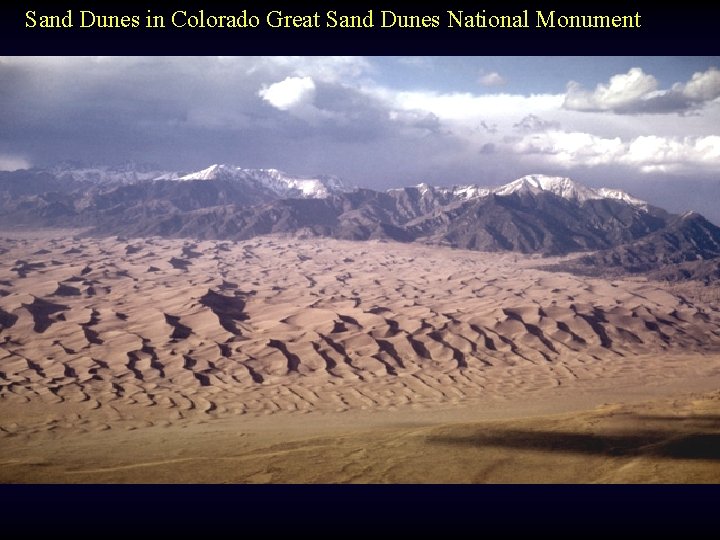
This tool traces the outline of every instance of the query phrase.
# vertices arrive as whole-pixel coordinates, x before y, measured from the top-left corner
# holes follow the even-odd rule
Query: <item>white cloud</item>
[[[307,57],[291,56],[274,56],[257,58],[258,69],[266,69],[268,65],[275,66],[284,71],[289,71],[294,75],[300,77],[310,77],[316,81],[328,83],[340,83],[357,79],[372,71],[371,65],[364,57],[350,56]]]
[[[18,156],[4,154],[0,154],[0,171],[13,171],[23,169],[27,169],[31,168],[31,163],[26,159],[22,157]]]
[[[675,85],[672,90],[680,91],[687,98],[694,101],[710,101],[720,97],[720,71],[716,68],[711,68],[705,72],[698,72],[694,73],[691,80],[687,83],[683,85]]]
[[[545,120],[532,113],[522,118],[519,122],[513,124],[513,128],[520,131],[531,132],[537,132],[555,129],[559,129],[560,125],[558,121],[549,121]]]
[[[635,139],[628,146],[628,150],[621,160],[625,163],[638,166],[642,172],[661,172],[672,173],[684,172],[691,168],[720,171],[720,136],[669,138],[653,136],[643,136]]]
[[[487,87],[495,87],[505,85],[506,81],[499,73],[495,72],[491,72],[481,75],[479,80],[480,84]]]
[[[424,56],[405,56],[403,57],[398,57],[396,61],[400,64],[408,66],[424,68],[428,68],[432,66],[432,61],[430,57]]]
[[[587,133],[555,131],[526,135],[512,145],[512,151],[517,154],[528,155],[541,155],[548,163],[569,168],[575,166],[593,166],[611,163],[619,158],[625,148],[620,138],[603,138]]]
[[[289,110],[295,107],[311,103],[315,94],[315,83],[311,77],[287,77],[281,81],[262,88],[258,93],[259,96],[275,107],[282,110]]]
[[[439,127],[439,122],[437,117],[431,113],[427,113],[422,111],[404,111],[390,110],[387,117],[392,121],[402,125],[406,127],[423,130],[430,132],[437,132]]]
[[[426,112],[437,118],[440,129],[449,129],[469,151],[486,155],[491,147],[497,159],[516,160],[533,169],[620,167],[638,173],[660,172],[679,173],[720,172],[720,139],[713,128],[708,129],[708,120],[718,115],[716,105],[706,108],[702,117],[688,116],[672,119],[662,115],[654,115],[641,122],[620,115],[609,117],[598,111],[594,114],[580,113],[562,106],[566,96],[562,94],[529,95],[453,93],[419,91],[394,92],[386,88],[375,87],[366,91],[378,97],[395,111]],[[625,76],[614,77],[608,85],[601,85],[600,91],[588,94],[583,98],[592,105],[619,108],[658,94],[657,81],[637,68]],[[705,75],[693,77],[703,96],[713,95],[707,88],[714,78]]]
[[[414,91],[396,92],[380,88],[365,90],[372,93],[397,108],[408,110],[420,110],[433,113],[442,120],[467,122],[469,124],[476,124],[479,120],[490,119],[501,121],[524,116],[533,112],[540,113],[559,109],[562,103],[563,95],[540,94],[531,96],[504,94],[492,94],[480,95],[469,93],[442,93],[423,91]]]
[[[575,132],[551,131],[545,133],[527,135],[511,145],[509,149],[513,153],[536,158],[548,164],[566,168],[620,165],[630,167],[644,173],[660,172],[669,173],[695,172],[699,170],[710,171],[720,171],[720,136],[680,137],[640,136],[624,142],[619,137],[605,138],[587,133]]]
[[[696,72],[688,83],[675,83],[670,90],[658,89],[658,82],[652,75],[644,73],[641,68],[631,68],[627,73],[612,76],[608,84],[598,84],[594,91],[585,90],[580,84],[571,81],[568,85],[563,105],[565,109],[579,111],[611,112],[623,114],[656,113],[680,113],[699,108],[705,104],[720,97],[720,71],[711,67],[707,72]]]
[[[618,111],[634,105],[640,100],[645,99],[657,89],[658,83],[653,75],[645,74],[641,68],[631,68],[627,74],[612,75],[608,84],[600,84],[591,92],[584,90],[581,85],[573,81],[569,83],[564,105],[565,108],[581,111]]]

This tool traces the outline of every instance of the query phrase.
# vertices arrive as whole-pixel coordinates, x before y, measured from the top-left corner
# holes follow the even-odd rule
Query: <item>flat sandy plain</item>
[[[314,238],[262,237],[243,242],[78,237],[73,231],[4,232],[0,237],[0,482],[720,482],[720,312],[716,302],[683,295],[662,284],[641,279],[605,280],[539,270],[542,259],[514,254],[491,254],[420,245],[373,242],[356,243]]]

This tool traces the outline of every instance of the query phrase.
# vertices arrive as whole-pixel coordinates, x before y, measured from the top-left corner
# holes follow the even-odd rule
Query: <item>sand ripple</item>
[[[322,239],[260,238],[238,243],[213,241],[85,239],[37,234],[2,237],[0,267],[0,409],[4,434],[19,429],[14,419],[24,410],[33,411],[48,427],[67,421],[102,426],[114,418],[141,416],[171,419],[200,414],[265,413],[294,410],[342,410],[434,402],[457,402],[480,396],[510,397],[577,381],[647,374],[646,383],[692,369],[697,376],[720,367],[720,313],[715,306],[696,303],[671,293],[658,283],[636,280],[606,281],[534,270],[535,261],[512,254],[492,254],[379,242],[353,243]],[[708,362],[688,368],[684,356],[704,354]]]

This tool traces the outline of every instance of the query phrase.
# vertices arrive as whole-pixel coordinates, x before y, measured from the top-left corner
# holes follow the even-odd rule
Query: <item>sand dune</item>
[[[715,370],[720,346],[720,314],[715,306],[696,304],[665,291],[659,284],[640,281],[605,281],[541,272],[529,258],[380,243],[353,243],[314,239],[264,238],[242,243],[212,242],[193,243],[155,238],[143,240],[44,238],[30,237],[5,238],[0,278],[2,282],[2,405],[24,402],[73,402],[77,411],[107,407],[131,416],[163,414],[138,410],[139,406],[174,410],[180,416],[206,411],[214,414],[287,410],[336,410],[452,400],[527,392],[579,379],[612,378],[632,370],[671,378],[679,370]],[[707,356],[703,363],[670,360],[693,353]],[[14,404],[8,416],[18,416]]]
[[[720,366],[720,312],[717,307],[675,294],[659,283],[639,279],[607,281],[535,270],[538,259],[510,254],[493,254],[380,242],[353,243],[323,239],[264,237],[237,243],[213,241],[193,242],[155,238],[127,241],[115,238],[78,239],[69,234],[39,232],[2,236],[0,246],[0,436],[60,429],[104,430],[123,420],[154,423],[295,411],[336,411],[474,403],[478,400],[509,400],[542,394],[561,387],[612,387],[628,381],[651,388],[677,380],[717,377]]]

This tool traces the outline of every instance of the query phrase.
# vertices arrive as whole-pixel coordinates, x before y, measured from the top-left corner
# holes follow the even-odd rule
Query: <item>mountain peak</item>
[[[178,178],[178,180],[213,180],[217,179],[225,172],[231,172],[229,166],[220,164],[213,164],[205,169],[184,175]]]
[[[550,192],[562,198],[583,201],[593,198],[598,198],[594,190],[578,183],[567,177],[561,177],[538,174],[530,174],[522,177],[516,180],[502,186],[494,190],[495,195],[506,196],[515,193],[529,192],[534,193],[545,191]]]
[[[593,189],[566,177],[552,176],[540,174],[530,174],[497,188],[493,192],[500,196],[506,196],[516,193],[529,193],[549,192],[562,198],[582,202],[590,200],[607,199],[620,200],[634,206],[643,207],[647,206],[646,202],[635,198],[623,191],[617,189],[605,188]]]
[[[567,177],[555,176],[540,174],[529,174],[501,186],[494,188],[483,187],[477,184],[457,185],[450,187],[434,187],[425,182],[420,183],[414,186],[423,196],[427,193],[439,194],[443,197],[448,196],[455,200],[464,200],[480,198],[493,194],[503,197],[518,193],[526,193],[537,194],[543,192],[551,193],[558,197],[580,203],[590,200],[611,199],[618,200],[642,209],[647,209],[647,203],[631,196],[622,190],[611,188],[591,188],[584,185]],[[390,188],[389,192],[398,191]]]
[[[264,169],[248,169],[233,165],[223,164],[214,164],[205,169],[179,177],[178,180],[184,181],[193,180],[221,180],[253,182],[271,190],[281,197],[326,198],[334,193],[344,191],[345,187],[342,181],[338,178],[331,176],[307,177],[290,175],[274,168]]]

